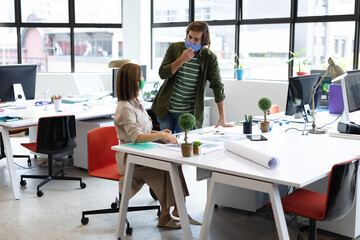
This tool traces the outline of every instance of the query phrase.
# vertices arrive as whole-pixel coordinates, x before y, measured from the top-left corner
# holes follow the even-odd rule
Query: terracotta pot
[[[193,146],[193,154],[196,155],[200,155],[200,147]]]
[[[190,144],[186,144],[184,142],[181,146],[182,156],[185,157],[190,157],[192,152],[192,147],[193,147],[191,143]]]
[[[264,132],[268,132],[269,130],[270,123],[268,122],[261,122],[261,131]]]

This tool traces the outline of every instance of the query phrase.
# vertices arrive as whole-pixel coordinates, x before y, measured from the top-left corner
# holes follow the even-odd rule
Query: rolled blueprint
[[[247,159],[266,167],[270,169],[274,169],[278,167],[280,163],[280,161],[278,158],[262,152],[255,150],[244,145],[239,142],[231,141],[226,141],[224,144],[224,148],[227,150]]]

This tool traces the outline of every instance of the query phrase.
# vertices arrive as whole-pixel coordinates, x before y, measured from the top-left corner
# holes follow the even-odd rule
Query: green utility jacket
[[[206,81],[210,82],[209,88],[213,89],[216,103],[223,101],[225,99],[224,88],[223,84],[221,80],[220,71],[218,64],[216,55],[207,48],[202,46],[199,53],[199,60],[200,66],[199,77],[196,89],[196,96],[194,108],[194,113],[196,120],[196,128],[201,128],[204,117],[204,102]],[[171,70],[171,64],[180,57],[184,50],[186,50],[184,42],[179,42],[173,43],[168,48],[159,70],[159,76],[165,80],[156,96],[152,105],[152,111],[161,119],[165,119],[169,109],[172,96],[174,89],[176,74],[172,75]]]

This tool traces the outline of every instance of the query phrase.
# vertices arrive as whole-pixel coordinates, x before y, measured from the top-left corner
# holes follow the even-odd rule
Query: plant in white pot
[[[195,127],[196,121],[195,117],[190,113],[185,113],[181,115],[178,121],[179,125],[185,132],[185,136],[184,141],[186,142],[181,144],[181,149],[183,157],[190,157],[192,152],[192,143],[188,143],[188,139],[187,135],[188,131],[189,131]]]

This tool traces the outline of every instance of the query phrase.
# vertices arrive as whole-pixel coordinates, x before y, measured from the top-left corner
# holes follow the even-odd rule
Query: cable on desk
[[[336,120],[340,118],[340,116],[342,116],[342,114],[341,114],[339,115],[338,116],[335,120],[334,120],[331,122],[324,125],[320,127],[317,128],[319,129],[326,127],[325,126],[333,124]]]

